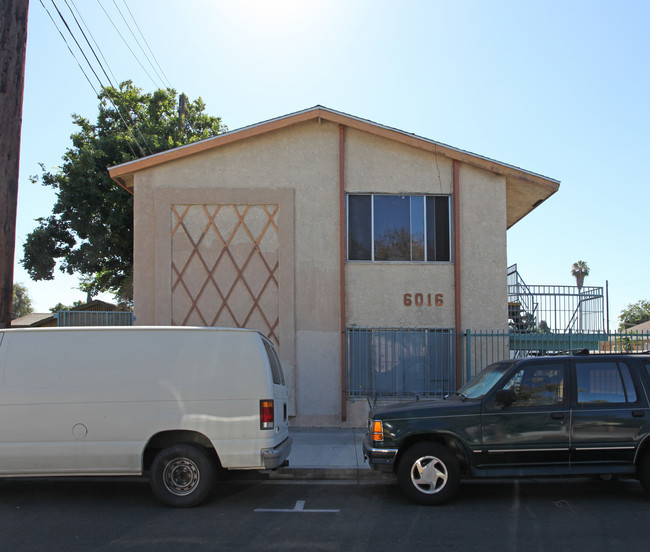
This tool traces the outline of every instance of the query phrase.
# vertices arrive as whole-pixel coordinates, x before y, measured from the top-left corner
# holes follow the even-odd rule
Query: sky
[[[609,287],[609,324],[615,330],[621,309],[642,299],[650,299],[650,261],[646,250],[649,168],[644,162],[650,150],[650,32],[650,2],[639,0],[530,2],[519,0],[231,0],[53,0],[72,25],[67,5],[75,6],[99,46],[116,81],[130,80],[148,92],[169,85],[192,100],[200,96],[207,105],[206,113],[220,117],[231,130],[319,105],[412,133],[559,180],[560,190],[508,231],[508,264],[516,264],[527,284],[574,285],[570,266],[581,259],[591,268],[584,285]],[[55,198],[51,189],[30,182],[30,175],[40,175],[39,162],[50,170],[60,165],[74,129],[72,113],[96,121],[98,98],[44,8],[58,19],[52,0],[30,1],[25,81],[14,281],[26,284],[36,312],[46,312],[56,304],[84,300],[77,277],[60,274],[52,282],[33,282],[19,263],[25,238],[36,225],[35,219],[50,215]],[[140,29],[155,59],[150,66],[121,19],[117,8]],[[129,50],[104,11],[109,14],[138,59]]]

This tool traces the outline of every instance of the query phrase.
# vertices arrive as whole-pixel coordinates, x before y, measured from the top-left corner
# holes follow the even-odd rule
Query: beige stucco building
[[[296,425],[330,426],[364,424],[368,403],[346,389],[346,360],[351,354],[345,328],[389,327],[432,328],[461,333],[464,329],[507,329],[506,264],[506,230],[559,189],[558,181],[429,140],[318,106],[109,169],[113,179],[134,194],[134,305],[137,324],[244,326],[258,329],[276,342],[286,371]]]

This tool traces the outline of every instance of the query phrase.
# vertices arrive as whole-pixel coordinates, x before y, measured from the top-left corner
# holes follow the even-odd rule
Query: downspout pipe
[[[460,161],[454,160],[452,165],[453,177],[453,220],[454,252],[454,294],[455,316],[456,350],[456,389],[460,388],[462,383],[462,297],[461,274],[461,255],[460,232]]]
[[[345,299],[346,285],[345,273],[346,259],[346,216],[345,193],[345,127],[341,123],[339,126],[339,202],[340,248],[340,274],[339,278],[340,294],[340,350],[341,358],[340,363],[341,411],[341,422],[347,422],[346,380],[346,359],[347,355],[346,344],[346,303]]]

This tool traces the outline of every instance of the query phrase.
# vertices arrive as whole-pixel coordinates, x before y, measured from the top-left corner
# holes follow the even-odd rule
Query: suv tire
[[[414,445],[405,452],[399,462],[397,473],[400,486],[404,493],[413,501],[425,505],[437,505],[448,501],[457,494],[460,483],[460,467],[457,459],[451,450],[443,445],[431,442],[423,442]]]
[[[638,465],[638,476],[641,483],[643,487],[646,491],[650,493],[650,450],[646,450],[643,454]]]

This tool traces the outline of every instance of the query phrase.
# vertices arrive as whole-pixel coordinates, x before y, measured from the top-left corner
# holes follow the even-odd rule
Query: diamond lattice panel
[[[171,209],[172,225],[171,255],[172,271],[172,325],[191,325],[245,327],[259,330],[279,345],[278,325],[279,321],[279,254],[278,205],[173,205]]]

